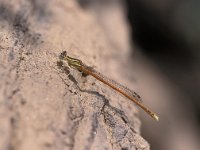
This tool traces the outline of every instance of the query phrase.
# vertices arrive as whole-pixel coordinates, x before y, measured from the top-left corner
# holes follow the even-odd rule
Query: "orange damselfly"
[[[150,110],[145,106],[142,104],[141,97],[135,92],[126,87],[111,79],[105,76],[91,67],[84,64],[81,60],[68,56],[66,51],[63,51],[60,55],[59,57],[61,61],[67,61],[67,62],[70,67],[80,71],[88,75],[90,75],[97,79],[98,80],[102,82],[110,87],[123,95],[127,98],[132,101],[136,104],[141,108],[153,118],[158,121],[159,119],[159,118],[155,113]]]

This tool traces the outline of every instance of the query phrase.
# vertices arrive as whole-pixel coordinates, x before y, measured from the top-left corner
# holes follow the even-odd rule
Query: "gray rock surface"
[[[128,71],[124,66],[129,65],[123,60],[128,59],[128,30],[125,22],[122,18],[124,12],[120,5],[116,5],[113,10],[114,20],[117,23],[119,31],[115,31],[115,34],[120,36],[111,41],[112,37],[108,37],[109,27],[107,31],[100,25],[95,16],[89,11],[84,10],[79,4],[72,0],[64,1],[46,0],[42,1],[38,0],[33,1],[29,0],[8,1],[2,0],[0,2],[0,149],[3,150],[11,149],[18,150],[70,149],[79,150],[126,149],[149,150],[149,145],[140,135],[140,122],[137,116],[137,110],[133,103],[129,101],[101,83],[91,77],[82,77],[78,71],[71,69],[65,71],[58,68],[57,63],[58,57],[62,50],[67,50],[70,55],[78,58],[109,76],[126,84],[134,81],[127,77]],[[132,85],[131,89],[138,89]],[[114,34],[112,30],[109,34]]]

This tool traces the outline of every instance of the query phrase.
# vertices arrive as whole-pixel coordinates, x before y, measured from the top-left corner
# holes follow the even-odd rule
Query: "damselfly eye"
[[[67,52],[65,51],[64,51],[60,54],[59,58],[62,59],[63,59],[67,56]]]

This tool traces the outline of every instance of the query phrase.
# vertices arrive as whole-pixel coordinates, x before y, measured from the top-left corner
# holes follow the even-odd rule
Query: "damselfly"
[[[109,78],[105,76],[91,67],[88,66],[84,64],[81,60],[68,56],[66,51],[63,51],[60,55],[59,57],[61,61],[66,61],[70,67],[80,71],[88,75],[90,75],[97,79],[98,80],[102,82],[110,87],[123,95],[136,104],[141,108],[153,118],[158,121],[159,119],[159,118],[155,113],[150,110],[145,106],[142,104],[141,97],[135,92],[124,86]]]

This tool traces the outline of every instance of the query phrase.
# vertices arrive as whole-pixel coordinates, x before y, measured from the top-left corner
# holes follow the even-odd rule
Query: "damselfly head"
[[[61,59],[62,60],[67,57],[67,53],[68,52],[64,51],[60,54],[59,59]]]

